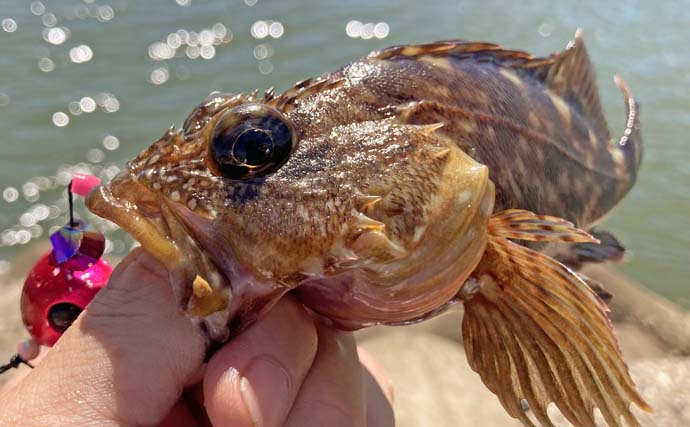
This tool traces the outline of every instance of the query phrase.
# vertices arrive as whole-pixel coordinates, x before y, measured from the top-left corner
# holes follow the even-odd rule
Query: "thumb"
[[[101,291],[38,366],[0,401],[0,425],[5,420],[17,425],[73,426],[78,425],[123,426],[131,425],[144,426],[157,425],[167,414],[181,395],[184,387],[200,369],[204,355],[204,339],[191,322],[178,308],[168,282],[167,273],[152,257],[139,248],[126,257],[115,270],[107,286]]]

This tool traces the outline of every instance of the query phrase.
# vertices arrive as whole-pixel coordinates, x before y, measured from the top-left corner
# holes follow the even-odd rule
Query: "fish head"
[[[434,278],[452,275],[453,282],[464,280],[478,262],[485,241],[486,225],[493,206],[493,189],[486,167],[476,162],[439,131],[440,124],[412,125],[387,116],[358,121],[347,120],[347,110],[315,111],[310,101],[291,108],[266,98],[259,102],[254,96],[215,94],[194,110],[180,130],[171,130],[132,160],[116,178],[90,193],[86,203],[93,212],[120,225],[168,268],[179,303],[192,315],[206,319],[213,340],[226,340],[229,330],[242,329],[282,295],[304,283],[321,280],[323,286],[375,286],[381,289],[401,289],[397,296],[431,293],[441,284]]]

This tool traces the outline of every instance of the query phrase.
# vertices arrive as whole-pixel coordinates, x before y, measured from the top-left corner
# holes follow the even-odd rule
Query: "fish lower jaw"
[[[95,214],[115,223],[126,231],[163,265],[170,270],[181,260],[181,254],[177,247],[165,234],[160,231],[160,225],[155,223],[140,212],[136,205],[122,201],[115,197],[108,187],[100,186],[92,190],[86,198],[86,204],[89,210]]]
[[[108,187],[103,186],[93,190],[87,197],[87,207],[94,213],[117,224],[134,238],[142,247],[162,264],[169,272],[172,288],[178,304],[190,317],[200,319],[206,334],[212,341],[226,341],[229,335],[228,324],[233,293],[230,282],[204,253],[197,243],[187,232],[184,226],[167,203],[163,199],[155,210],[148,209],[145,215],[135,203],[120,200]],[[145,191],[140,184],[133,183],[128,185],[127,190]]]

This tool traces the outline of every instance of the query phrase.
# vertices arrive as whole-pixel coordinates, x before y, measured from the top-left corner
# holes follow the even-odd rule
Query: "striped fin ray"
[[[270,106],[279,109],[284,112],[288,112],[293,110],[297,102],[307,97],[320,92],[324,92],[338,87],[344,84],[345,80],[341,78],[334,78],[326,76],[318,79],[308,79],[298,82],[293,86],[280,95],[271,94],[270,97],[264,97],[264,102]]]
[[[571,223],[560,218],[544,215],[538,215],[529,211],[518,209],[508,209],[493,215],[490,224],[492,234],[502,237],[511,239],[537,241],[551,241],[576,242],[599,243],[598,239],[586,232],[577,228]]]
[[[546,410],[552,401],[574,427],[595,427],[594,408],[599,408],[608,426],[623,427],[622,419],[631,427],[641,426],[630,409],[632,402],[647,412],[652,409],[637,392],[621,354],[603,302],[575,273],[548,256],[516,244],[494,233],[504,229],[494,224],[507,222],[508,213],[502,212],[490,220],[490,237],[483,259],[460,294],[464,301],[463,338],[469,363],[490,390],[495,393],[508,413],[530,427],[536,426],[520,405],[523,400],[527,402],[540,426],[553,427]],[[565,240],[564,232],[556,230],[552,240]],[[518,223],[524,219],[523,214],[512,213]]]

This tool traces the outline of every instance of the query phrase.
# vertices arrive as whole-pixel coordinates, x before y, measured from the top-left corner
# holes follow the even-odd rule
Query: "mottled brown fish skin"
[[[345,264],[356,267],[372,257],[384,262],[407,256],[419,246],[442,246],[428,239],[420,243],[430,228],[452,227],[466,215],[463,207],[439,203],[438,196],[451,184],[456,195],[483,203],[487,189],[479,181],[464,189],[465,182],[446,183],[457,165],[473,170],[485,166],[495,187],[494,211],[517,208],[567,219],[585,230],[598,221],[626,194],[634,182],[641,152],[637,106],[623,84],[630,111],[626,132],[618,143],[613,143],[602,114],[592,72],[580,33],[565,51],[543,58],[534,58],[524,52],[506,50],[494,44],[453,41],[394,47],[373,53],[333,73],[298,83],[277,97],[269,90],[262,99],[257,94],[214,94],[192,111],[181,130],[173,129],[131,161],[127,170],[115,178],[103,195],[107,203],[91,203],[97,212],[107,217],[116,205],[126,229],[140,227],[127,218],[133,213],[148,219],[182,250],[199,253],[192,259],[196,270],[207,271],[210,261],[221,271],[233,270],[233,265],[242,265],[250,274],[292,288],[311,275],[333,275]],[[234,107],[248,103],[263,104],[282,113],[294,128],[299,145],[284,165],[274,173],[261,178],[239,181],[220,176],[209,165],[209,146],[215,124]],[[151,239],[157,251],[172,252],[159,237]],[[477,162],[472,165],[451,151],[460,150]]]
[[[635,124],[635,139],[624,145],[613,142],[603,119],[590,64],[579,33],[559,66],[564,71],[550,82],[545,82],[534,62],[539,61],[522,52],[505,51],[496,58],[495,45],[460,44],[446,50],[443,43],[387,49],[346,67],[341,73],[351,80],[355,76],[363,89],[355,96],[366,101],[367,111],[397,104],[397,118],[410,123],[445,123],[441,131],[481,163],[487,165],[497,192],[495,211],[511,208],[520,208],[567,219],[586,229],[610,211],[630,189],[634,182],[640,160],[639,124]],[[582,90],[598,116],[590,120],[583,114],[581,101],[572,91]],[[575,82],[589,87],[567,88],[565,72],[575,76]],[[543,60],[542,68],[551,64],[556,55]]]
[[[491,44],[454,41],[394,47],[378,51],[320,78],[301,81],[281,94],[213,94],[194,109],[180,130],[171,129],[134,159],[113,181],[88,194],[89,209],[121,225],[168,268],[179,305],[191,316],[197,318],[210,342],[223,342],[247,327],[288,291],[342,329],[355,329],[375,324],[403,324],[425,319],[461,300],[465,307],[463,333],[469,362],[509,412],[526,426],[534,426],[520,405],[524,398],[542,425],[551,425],[546,409],[553,401],[575,427],[594,427],[593,408],[598,406],[610,427],[621,427],[621,416],[632,427],[640,427],[629,406],[650,409],[634,387],[621,356],[602,301],[575,272],[544,253],[548,244],[598,244],[598,239],[574,226],[588,229],[617,204],[633,185],[642,155],[637,106],[624,83],[617,79],[627,102],[628,118],[622,138],[613,143],[603,113],[580,31],[565,51],[541,59]]]
[[[441,252],[443,245],[429,237],[442,228],[453,229],[470,214],[486,218],[486,211],[469,209],[495,192],[491,202],[494,211],[515,208],[563,218],[586,230],[612,208],[633,185],[641,154],[636,104],[622,84],[630,108],[626,132],[618,143],[613,142],[602,114],[593,74],[580,32],[566,50],[545,58],[534,58],[524,52],[506,50],[494,44],[453,41],[394,47],[375,52],[319,79],[302,81],[282,94],[214,94],[192,111],[181,130],[170,129],[161,139],[142,152],[102,193],[102,203],[93,198],[92,209],[107,217],[117,215],[122,226],[131,231],[148,220],[164,237],[138,232],[160,253],[176,252],[163,241],[174,241],[178,252],[197,253],[190,261],[177,261],[186,257],[161,256],[162,261],[197,265],[185,274],[216,269],[244,277],[234,266],[242,266],[249,274],[291,289],[312,275],[332,275],[345,268],[359,268],[374,259],[385,264],[430,246]],[[208,160],[214,126],[235,107],[249,103],[271,107],[289,121],[299,144],[284,165],[272,174],[249,180],[236,180],[218,175]],[[212,287],[219,288],[231,278],[211,280]],[[483,184],[482,171],[488,170],[491,188]],[[457,197],[460,202],[443,201],[438,197]],[[451,169],[467,168],[467,176]],[[447,182],[458,178],[469,182]],[[127,219],[135,213],[138,221]]]

